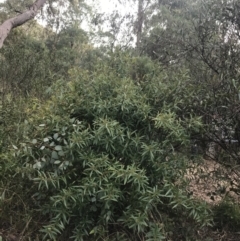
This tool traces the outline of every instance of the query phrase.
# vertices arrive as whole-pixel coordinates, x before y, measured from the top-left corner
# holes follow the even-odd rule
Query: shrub
[[[188,197],[179,184],[187,165],[186,155],[178,150],[188,147],[191,130],[198,129],[201,125],[199,119],[191,116],[184,118],[179,118],[177,111],[177,99],[174,105],[169,105],[163,99],[174,98],[173,91],[166,92],[156,80],[156,75],[144,80],[145,89],[126,75],[126,77],[118,75],[117,70],[102,64],[91,73],[83,70],[74,69],[69,73],[72,81],[68,83],[58,82],[52,90],[54,94],[51,100],[44,104],[30,114],[28,120],[23,123],[21,127],[24,131],[24,137],[17,143],[12,151],[14,167],[16,172],[15,176],[22,178],[21,185],[28,190],[27,202],[31,203],[30,208],[38,213],[38,219],[45,220],[41,228],[42,239],[63,240],[69,239],[78,240],[161,240],[166,239],[168,227],[161,217],[174,214],[183,218],[196,221],[194,225],[208,225],[210,221],[206,206],[198,204]],[[147,90],[155,90],[155,95],[150,96]],[[148,87],[146,81],[150,82]]]

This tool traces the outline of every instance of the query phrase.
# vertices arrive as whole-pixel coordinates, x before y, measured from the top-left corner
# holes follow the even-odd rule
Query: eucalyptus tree
[[[220,1],[214,0],[204,1],[184,1],[174,1],[170,4],[162,4],[160,13],[152,18],[152,28],[149,35],[146,35],[144,52],[153,58],[157,59],[163,64],[167,66],[173,66],[177,64],[180,68],[188,68],[191,78],[188,85],[189,91],[195,93],[190,100],[183,98],[186,102],[182,107],[183,115],[186,109],[191,109],[197,114],[202,116],[203,120],[206,125],[206,130],[203,136],[199,138],[207,143],[211,142],[215,142],[225,150],[236,160],[239,161],[239,155],[226,140],[234,140],[240,142],[239,136],[239,123],[240,119],[238,112],[239,93],[240,87],[238,82],[239,74],[240,49],[239,40],[239,2],[235,0],[231,1]],[[164,15],[167,20],[164,25],[160,25],[159,19],[163,19]]]
[[[88,4],[86,4],[84,0],[74,1],[70,0],[66,1],[60,0],[37,0],[33,2],[28,0],[23,0],[19,1],[13,0],[8,0],[0,5],[0,9],[2,10],[2,19],[4,17],[8,18],[0,25],[0,47],[1,49],[5,40],[13,29],[24,24],[34,18],[41,11],[42,14],[41,17],[45,24],[48,24],[56,30],[62,29],[64,22],[72,23],[74,20],[83,21],[83,17],[85,17],[89,13],[91,9]],[[3,13],[7,8],[9,14],[3,14]],[[87,9],[89,11],[84,11]]]
[[[188,80],[188,91],[193,95],[182,96],[183,105],[179,106],[183,116],[190,111],[201,116],[206,126],[206,130],[202,136],[196,136],[204,142],[203,146],[212,141],[218,144],[237,160],[239,159],[237,153],[225,140],[233,139],[240,142],[239,119],[238,109],[239,95],[239,84],[237,80],[239,77],[239,54],[240,50],[239,39],[240,16],[239,11],[240,6],[238,1],[219,1],[215,0],[203,1],[182,0],[170,1],[134,1],[138,3],[138,14],[141,13],[141,17],[136,17],[137,34],[137,45],[138,53],[142,54],[146,54],[168,68],[173,68],[188,69],[191,78]],[[222,128],[222,134],[218,135],[218,128]],[[145,3],[147,7],[141,7]]]
[[[20,10],[14,9],[20,13],[16,16],[11,18],[4,21],[0,27],[0,49],[3,45],[4,41],[7,37],[12,29],[24,24],[25,23],[35,17],[40,9],[43,7],[46,2],[46,0],[36,0],[32,5],[28,6],[28,7],[25,11],[21,12],[18,11]]]
[[[239,94],[240,88],[238,80],[239,76],[240,47],[239,42],[239,2],[235,0],[231,1],[219,1],[211,0],[200,5],[199,12],[199,18],[194,27],[192,32],[196,37],[189,41],[186,47],[190,61],[189,66],[192,70],[192,74],[198,83],[198,89],[202,88],[201,100],[206,102],[199,108],[205,118],[214,122],[214,126],[210,126],[206,136],[227,151],[230,156],[239,162],[240,160],[238,153],[226,140],[234,140],[240,143],[239,126],[240,117],[238,113],[239,105]],[[220,135],[217,134],[216,128],[222,130]]]

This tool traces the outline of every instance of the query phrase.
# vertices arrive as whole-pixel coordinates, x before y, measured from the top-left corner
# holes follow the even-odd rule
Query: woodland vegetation
[[[240,220],[240,209],[238,198],[240,191],[239,171],[240,153],[240,2],[236,0],[150,0],[115,1],[126,9],[131,8],[136,10],[124,13],[118,9],[110,13],[100,12],[96,2],[51,0],[47,1],[7,0],[0,4],[0,83],[0,240],[14,241],[27,240],[122,241],[199,240],[239,240]],[[189,171],[191,167],[200,165],[205,160],[212,160],[237,177],[226,187],[222,174],[217,176],[218,186],[212,195],[223,195],[221,202],[210,203],[193,195],[189,187]],[[196,174],[200,181],[205,178],[200,172]],[[37,18],[31,19],[38,13]]]

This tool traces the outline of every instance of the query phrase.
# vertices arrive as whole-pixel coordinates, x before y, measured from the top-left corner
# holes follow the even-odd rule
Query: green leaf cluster
[[[50,101],[40,105],[36,111],[30,111],[28,120],[20,124],[25,136],[12,147],[12,158],[17,177],[22,177],[29,194],[34,201],[33,208],[45,221],[41,228],[42,239],[57,240],[61,239],[86,240],[106,239],[113,240],[129,240],[137,238],[149,240],[164,240],[169,234],[163,218],[175,213],[184,213],[186,219],[195,220],[196,225],[208,225],[210,221],[206,206],[196,207],[197,203],[187,197],[186,193],[181,190],[180,181],[187,166],[187,155],[179,150],[188,148],[191,132],[201,127],[201,119],[191,116],[189,112],[184,119],[180,116],[182,103],[176,94],[186,89],[178,83],[188,81],[187,73],[181,72],[175,74],[169,74],[147,58],[138,61],[147,65],[141,78],[137,79],[132,78],[132,68],[136,63],[136,59],[123,54],[124,63],[120,66],[112,58],[112,66],[100,61],[92,72],[79,68],[73,68],[69,73],[71,81],[67,83],[60,81],[52,88],[53,96]],[[157,67],[155,73],[148,73],[153,70],[153,66]],[[171,88],[167,88],[167,83],[171,83]],[[120,70],[127,68],[124,73]]]

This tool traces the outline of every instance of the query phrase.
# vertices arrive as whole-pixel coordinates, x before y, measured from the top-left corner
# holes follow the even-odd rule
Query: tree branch
[[[5,40],[13,28],[15,28],[34,18],[37,14],[39,9],[41,9],[46,2],[48,0],[36,0],[27,10],[20,14],[15,17],[9,19],[2,23],[2,25],[0,25],[0,49],[1,49]]]

